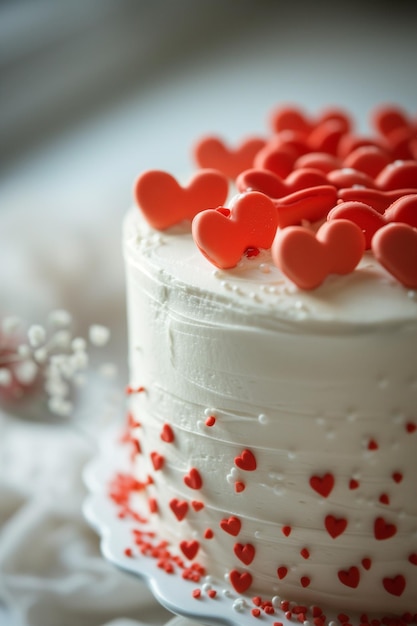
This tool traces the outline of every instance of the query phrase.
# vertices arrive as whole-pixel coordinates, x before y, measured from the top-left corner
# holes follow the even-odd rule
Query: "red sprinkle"
[[[130,558],[133,557],[133,553],[132,549],[128,547],[124,551],[125,556],[130,557]]]
[[[245,483],[241,481],[236,481],[235,484],[235,492],[238,493],[239,493],[245,490]]]
[[[206,419],[205,424],[207,427],[211,427],[215,425],[216,420],[215,416],[211,415]]]
[[[193,598],[197,599],[201,597],[201,589],[198,588],[193,590],[192,595]]]

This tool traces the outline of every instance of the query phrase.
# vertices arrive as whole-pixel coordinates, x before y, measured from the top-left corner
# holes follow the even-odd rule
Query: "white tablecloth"
[[[131,183],[138,172],[148,167],[167,169],[178,175],[190,169],[189,146],[203,131],[217,132],[232,142],[249,131],[264,132],[267,111],[279,101],[303,103],[312,114],[327,104],[344,105],[364,122],[372,106],[381,101],[398,102],[414,114],[417,101],[415,74],[416,43],[413,23],[399,21],[400,1],[395,17],[351,14],[349,23],[339,23],[334,15],[331,29],[325,19],[311,22],[306,14],[297,15],[287,30],[283,21],[267,22],[228,47],[223,46],[207,57],[149,84],[146,90],[138,89],[129,99],[45,144],[0,175],[0,313],[13,313],[40,324],[47,312],[56,307],[70,309],[82,334],[92,322],[110,326],[113,339],[103,357],[115,361],[118,367],[120,389],[126,382],[126,343],[123,270],[119,239],[121,219],[131,200]],[[141,582],[117,571],[102,558],[97,537],[83,519],[81,509],[85,493],[81,477],[85,462],[95,453],[93,432],[103,415],[103,396],[92,394],[80,407],[76,422],[65,425],[43,414],[20,416],[0,412],[0,606],[7,604],[11,613],[5,618],[7,626],[14,617],[18,626],[119,626],[164,624],[173,617],[159,607]],[[124,407],[112,405],[118,417]]]

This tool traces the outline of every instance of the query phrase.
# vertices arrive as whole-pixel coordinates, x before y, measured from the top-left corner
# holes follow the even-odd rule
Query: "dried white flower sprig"
[[[36,392],[46,393],[48,409],[54,414],[63,417],[71,416],[74,408],[74,388],[84,385],[90,361],[89,356],[90,346],[103,347],[109,342],[110,332],[107,327],[96,324],[89,327],[88,339],[73,335],[71,328],[72,324],[72,315],[66,310],[56,310],[51,312],[45,325],[34,324],[29,326],[17,317],[9,316],[0,320],[0,399],[8,401],[18,400]],[[109,377],[115,374],[114,367],[110,364],[101,365],[102,374]]]

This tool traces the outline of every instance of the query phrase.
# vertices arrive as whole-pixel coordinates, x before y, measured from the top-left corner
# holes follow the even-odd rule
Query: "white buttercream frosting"
[[[346,276],[330,276],[320,288],[307,293],[297,288],[274,266],[267,250],[227,271],[216,270],[197,249],[186,224],[159,233],[151,229],[135,207],[126,215],[123,238],[126,264],[131,384],[145,387],[145,393],[133,396],[131,410],[142,426],[137,430],[142,452],[137,458],[137,477],[153,476],[147,494],[158,502],[155,524],[174,546],[183,540],[198,540],[197,560],[206,566],[208,573],[221,579],[231,571],[249,572],[254,579],[249,591],[310,604],[323,603],[344,610],[417,613],[417,564],[417,509],[415,490],[417,471],[417,357],[417,294],[402,287],[368,254],[355,271]],[[169,504],[173,498],[190,503],[201,500],[205,507],[196,512],[191,505],[185,518],[178,522]],[[237,537],[222,530],[219,523],[232,515],[242,522]],[[256,470],[243,470],[235,460],[247,449],[256,458]],[[254,559],[247,565],[236,554],[236,544],[254,546]],[[202,488],[193,489],[183,481],[194,467],[202,478]],[[174,442],[161,441],[161,430],[169,422],[174,434]],[[163,468],[156,470],[151,459],[152,451],[164,456]],[[330,492],[322,495],[313,487],[318,484]],[[205,530],[212,529],[213,538],[205,539]]]

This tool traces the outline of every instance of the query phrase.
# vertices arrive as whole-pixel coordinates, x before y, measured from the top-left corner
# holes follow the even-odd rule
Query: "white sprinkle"
[[[272,603],[275,608],[279,607],[281,602],[281,600],[280,596],[277,595],[272,598]]]
[[[87,353],[80,351],[75,353],[70,357],[70,361],[74,368],[79,369],[84,369],[87,367],[88,363],[88,357]]]
[[[18,364],[15,369],[15,374],[18,381],[23,384],[31,384],[34,380],[37,374],[38,370],[38,366],[34,361],[30,360],[25,360]]]
[[[243,612],[245,608],[246,604],[244,600],[240,598],[237,598],[233,603],[233,609],[238,612]]]
[[[48,403],[49,408],[51,412],[62,417],[66,417],[70,415],[73,409],[72,403],[64,400],[59,397],[51,397]]]
[[[45,342],[46,336],[46,332],[43,326],[39,325],[32,325],[28,330],[28,337],[29,343],[32,347],[37,348],[41,346]]]
[[[260,414],[258,417],[258,419],[259,423],[263,425],[268,424],[269,420],[267,416],[264,414]]]
[[[206,592],[211,590],[212,588],[211,584],[207,582],[208,583],[204,583],[202,586],[203,591],[205,591]]]
[[[107,344],[110,337],[110,330],[106,327],[102,325],[94,324],[89,329],[89,338],[91,343],[96,346],[101,347]]]
[[[6,368],[2,367],[4,368],[0,368],[0,386],[6,387],[11,384],[12,380],[12,376],[10,370]]]
[[[233,595],[232,591],[228,588],[224,588],[222,591],[222,595],[227,598],[232,598],[233,596]]]

